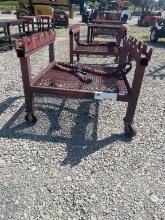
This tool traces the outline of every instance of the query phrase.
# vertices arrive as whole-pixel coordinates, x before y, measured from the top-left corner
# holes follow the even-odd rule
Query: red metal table
[[[92,43],[94,30],[108,30],[109,32],[109,34],[117,33],[118,34],[118,38],[117,41],[120,41],[125,35],[126,28],[121,24],[122,25],[116,24],[118,25],[114,24],[91,24],[89,25],[88,26],[87,39],[87,43]]]
[[[145,70],[151,58],[152,53],[152,49],[136,39],[130,37],[128,38],[124,38],[119,59],[119,65],[114,69],[108,66],[95,65],[91,67],[55,61],[54,52],[54,46],[55,34],[52,30],[48,32],[41,32],[30,37],[26,37],[16,43],[16,49],[17,55],[20,59],[23,83],[25,96],[26,110],[27,113],[25,117],[26,120],[33,123],[37,121],[36,117],[34,115],[34,93],[51,94],[69,97],[86,98],[91,99],[102,100],[106,99],[116,101],[128,102],[128,106],[126,111],[126,115],[124,119],[124,124],[125,134],[130,137],[134,136],[136,133],[132,125],[134,116]],[[49,45],[49,56],[50,64],[40,72],[33,78],[31,73],[30,56],[40,49]],[[133,60],[134,61],[135,67],[133,79],[131,83],[127,80],[127,74],[131,69]],[[125,68],[128,63],[129,68]]]
[[[119,44],[115,42],[98,42],[89,44],[81,42],[80,37],[80,25],[78,24],[73,24],[75,25],[71,25],[69,29],[70,43],[70,62],[73,63],[74,59],[74,55],[78,56],[77,57],[77,61],[79,61],[80,57],[80,55],[92,55],[105,56],[109,56],[116,57],[116,60],[119,55],[120,51]]]

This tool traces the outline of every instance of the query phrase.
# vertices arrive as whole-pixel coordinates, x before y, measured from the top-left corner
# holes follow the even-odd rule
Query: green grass
[[[129,27],[128,30],[128,36],[130,36],[130,35],[147,44],[150,45],[150,46],[156,48],[154,47],[159,48],[164,48],[165,46],[165,38],[159,38],[157,43],[150,43],[150,28],[145,28],[147,27],[143,28],[141,27],[133,28]]]
[[[0,1],[0,10],[16,10],[16,9],[18,5],[17,1]]]
[[[149,40],[150,36],[150,28],[142,28],[137,26],[137,28],[128,28],[128,35],[129,35],[133,36],[142,41],[146,41]]]
[[[142,10],[142,8],[136,7],[136,8],[132,6],[130,6],[129,9],[131,11],[134,13],[139,14],[141,14]]]

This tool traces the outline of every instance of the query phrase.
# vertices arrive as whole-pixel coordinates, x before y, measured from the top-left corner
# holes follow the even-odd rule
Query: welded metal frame
[[[21,31],[21,27],[23,23],[22,21],[14,19],[4,19],[0,20],[0,34],[2,34],[2,36],[0,36],[0,49],[8,48],[11,49],[13,48],[13,40],[24,35],[25,34]],[[17,26],[19,32],[15,34],[11,33],[11,29],[10,31],[11,26]]]
[[[80,41],[80,25],[78,24],[74,24],[76,25],[71,25],[69,29],[70,41],[70,62],[73,63],[74,54],[75,55],[77,56],[77,60],[78,62],[81,54],[88,55],[104,55],[109,56],[118,57],[119,53],[119,46],[118,44],[113,42],[111,44],[110,42],[102,44],[95,44],[97,43],[89,44],[82,44]]]
[[[104,35],[113,36],[120,45],[121,40],[127,35],[127,28],[122,25],[122,24],[113,23],[101,22],[103,23],[99,23],[89,24],[88,26],[87,39],[87,43],[92,43],[92,42],[96,36],[100,35]]]
[[[26,110],[27,111],[26,120],[31,121],[35,121],[33,117],[34,110],[33,97],[34,93],[51,94],[62,96],[80,98],[84,98],[100,100],[106,99],[110,100],[128,102],[128,105],[125,118],[124,119],[125,128],[125,132],[128,136],[132,137],[135,133],[132,126],[138,99],[140,92],[144,74],[146,68],[151,58],[152,53],[152,49],[146,45],[134,38],[130,37],[124,39],[123,44],[123,48],[121,48],[119,60],[119,66],[121,66],[127,61],[131,62],[134,60],[136,64],[132,85],[128,83],[126,75],[120,75],[119,78],[118,84],[119,92],[110,92],[94,90],[90,90],[75,88],[71,89],[58,87],[51,87],[41,86],[36,83],[50,70],[55,74],[57,70],[53,68],[54,64],[56,63],[54,53],[54,48],[55,34],[53,31],[49,31],[36,34],[30,37],[26,37],[16,43],[16,49],[17,55],[20,59],[25,98]],[[32,78],[31,72],[30,57],[33,53],[46,46],[49,46],[49,58],[50,64],[43,70],[34,78]],[[64,82],[68,80],[68,77],[67,73],[63,73],[66,74],[66,80],[64,77]],[[72,74],[69,75],[70,80],[72,80]],[[108,79],[112,79],[110,75]],[[117,77],[119,76],[112,76],[113,77]],[[54,79],[56,76],[54,74]]]
[[[22,20],[23,21],[23,25],[22,26],[23,32],[27,33],[26,34],[26,35],[35,34],[33,33],[38,32],[42,30],[42,21],[41,16],[19,16],[19,20]]]

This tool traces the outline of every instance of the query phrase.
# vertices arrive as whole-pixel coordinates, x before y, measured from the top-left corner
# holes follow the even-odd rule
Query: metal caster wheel
[[[136,133],[136,129],[132,126],[134,125],[128,124],[126,124],[124,128],[125,134],[127,137],[131,138],[135,136],[137,132]]]
[[[25,120],[28,122],[32,122],[34,125],[37,121],[37,118],[31,113],[27,113],[25,116]]]

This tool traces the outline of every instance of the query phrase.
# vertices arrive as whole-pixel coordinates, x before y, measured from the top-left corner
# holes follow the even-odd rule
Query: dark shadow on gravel
[[[111,134],[110,137],[106,138],[102,140],[97,140],[97,127],[98,123],[99,107],[99,102],[95,102],[95,114],[91,116],[89,113],[90,108],[90,104],[87,104],[90,102],[81,102],[77,110],[77,115],[75,123],[76,124],[71,130],[71,134],[72,138],[67,141],[67,156],[63,162],[62,161],[62,165],[66,165],[71,164],[69,165],[74,166],[80,163],[82,158],[86,158],[88,155],[92,154],[97,151],[108,145],[120,140],[123,141],[128,141],[123,134]],[[86,139],[87,131],[87,127],[91,122],[93,125],[93,132],[92,130],[91,135],[90,139]],[[84,110],[82,115],[82,109]]]
[[[165,78],[165,71],[162,73],[159,72],[162,71],[164,68],[165,70],[165,65],[162,65],[164,66],[160,66],[153,69],[155,70],[149,70],[149,73],[145,76],[150,76],[151,77],[155,80],[156,79],[164,80]]]
[[[0,46],[0,53],[4,53],[12,50],[10,49],[12,48],[7,47],[9,46],[1,47],[1,44]]]
[[[103,140],[94,140],[88,141],[82,140],[81,144],[77,145],[78,144],[73,142],[76,140],[75,137],[71,140],[67,142],[67,156],[61,164],[62,166],[69,165],[74,166],[80,163],[82,159],[87,157],[88,156],[105,147],[108,145],[110,145],[117,141],[122,141],[126,142],[130,141],[123,135],[125,134],[111,134],[110,137],[107,138]]]
[[[88,26],[88,24],[81,21],[78,23],[82,26]]]
[[[157,48],[165,48],[165,41],[161,41],[160,39],[157,43],[151,43],[151,42],[146,40],[146,41],[143,42],[146,43],[150,46],[154,48],[152,49]]]
[[[67,98],[61,98],[61,104],[49,103],[38,102],[34,103],[37,110],[36,115],[39,113],[44,115],[44,119],[42,116],[42,123],[40,120],[36,125],[32,126],[24,120],[25,112],[25,106],[23,105],[18,109],[8,122],[4,125],[0,131],[0,137],[7,138],[24,139],[28,139],[33,141],[37,141],[59,143],[66,143],[66,148],[67,156],[61,164],[63,166],[70,164],[72,167],[80,163],[82,159],[95,152],[117,141],[122,141],[126,142],[131,141],[122,134],[110,134],[110,136],[102,140],[97,140],[97,130],[99,110],[99,102],[94,101],[81,101],[76,110],[71,106],[68,107],[66,104]],[[63,111],[68,112],[72,115],[75,115],[75,119],[69,126],[69,135],[66,135],[61,132],[57,134],[53,132],[58,132],[61,128],[59,123],[63,120],[62,125],[65,125],[65,119],[61,115]],[[1,114],[17,99],[22,97],[13,97],[15,98],[10,98],[0,104],[1,110]],[[47,123],[49,120],[49,126],[45,128],[45,122]],[[93,106],[94,111],[90,112],[91,106]],[[38,119],[40,116],[38,114]]]
[[[10,97],[8,98],[4,101],[0,103],[0,115],[8,109],[13,103],[14,102],[17,100],[22,98],[24,96],[20,96],[16,97]]]

